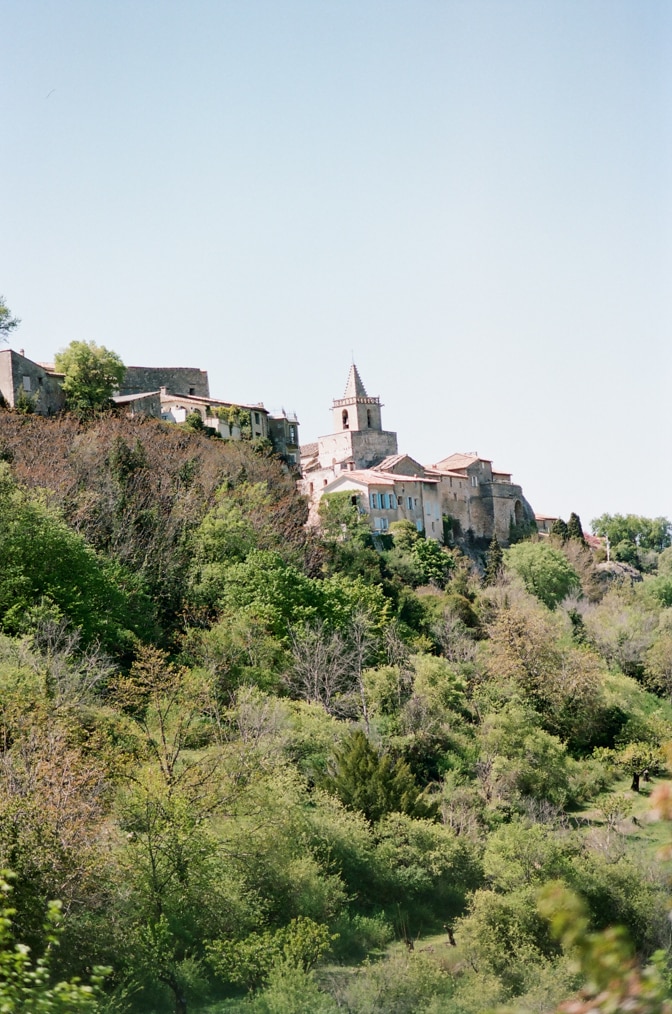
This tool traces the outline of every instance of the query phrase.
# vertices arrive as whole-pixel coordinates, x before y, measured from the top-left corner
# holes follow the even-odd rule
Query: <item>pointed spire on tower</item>
[[[351,366],[343,398],[348,399],[354,399],[368,396],[354,361]]]

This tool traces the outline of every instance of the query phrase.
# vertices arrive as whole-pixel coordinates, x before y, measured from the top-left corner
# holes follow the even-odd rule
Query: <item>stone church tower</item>
[[[367,393],[355,364],[351,366],[343,398],[333,399],[333,431],[331,435],[318,438],[319,468],[362,469],[371,468],[387,457],[398,453],[397,437],[396,433],[382,430],[380,397],[371,397]]]

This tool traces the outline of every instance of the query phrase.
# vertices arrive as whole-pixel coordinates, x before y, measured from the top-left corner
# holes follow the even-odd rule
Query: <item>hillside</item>
[[[644,570],[603,567],[579,536],[519,542],[479,573],[468,559],[400,522],[376,545],[347,493],[322,497],[319,529],[306,527],[307,507],[285,465],[248,442],[215,441],[178,426],[103,416],[88,423],[0,412],[0,865],[11,872],[12,933],[40,956],[54,935],[43,921],[49,900],[61,901],[60,946],[48,952],[52,979],[90,981],[94,968],[106,968],[95,996],[75,987],[39,1009],[114,1012],[348,1012],[480,1014],[483,1010],[552,1011],[581,987],[631,990],[648,981],[652,1010],[665,1010],[669,933],[667,876],[658,852],[670,839],[668,824],[652,817],[665,813],[670,774],[665,746],[672,740],[672,550],[648,553]],[[10,944],[0,945],[0,1000],[8,993]],[[640,973],[660,950],[659,972]],[[630,943],[605,930],[622,925]]]

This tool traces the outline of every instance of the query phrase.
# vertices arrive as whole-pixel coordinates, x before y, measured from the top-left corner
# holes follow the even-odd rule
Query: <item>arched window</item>
[[[348,411],[345,408],[342,413],[342,421],[343,429],[345,430],[349,429]]]

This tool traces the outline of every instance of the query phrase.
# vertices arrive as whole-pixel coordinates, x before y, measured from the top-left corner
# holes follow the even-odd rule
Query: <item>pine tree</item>
[[[348,809],[361,811],[372,824],[389,812],[402,812],[417,818],[435,817],[437,808],[435,804],[425,800],[407,763],[400,759],[396,760],[387,752],[379,752],[370,742],[362,730],[355,730],[334,753],[331,772],[325,782],[327,789],[337,795]]]
[[[494,584],[499,577],[503,567],[503,553],[495,533],[489,546],[486,568],[484,578],[484,584],[487,586]]]
[[[585,544],[585,539],[581,523],[580,518],[576,513],[571,512],[567,526],[567,537],[570,539],[575,539]]]
[[[569,537],[568,532],[568,525],[561,517],[554,520],[550,530],[550,534],[558,536],[564,541]]]

